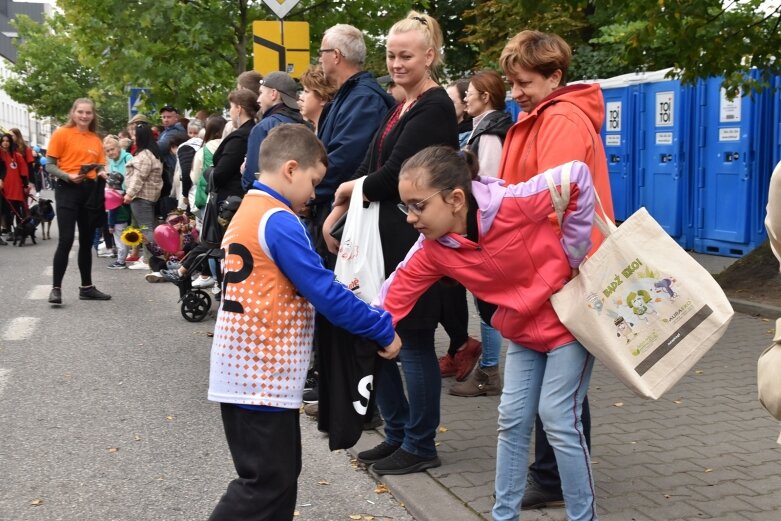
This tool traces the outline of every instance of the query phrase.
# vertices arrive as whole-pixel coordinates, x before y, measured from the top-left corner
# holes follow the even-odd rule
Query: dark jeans
[[[59,181],[56,186],[55,193],[56,216],[59,233],[58,245],[53,260],[53,287],[60,287],[68,264],[68,256],[74,241],[77,226],[79,234],[78,265],[81,277],[81,285],[86,287],[92,285],[91,272],[92,263],[91,248],[97,225],[101,216],[85,206],[93,188],[86,182],[77,185]]]
[[[530,476],[545,490],[550,490],[561,491],[561,482],[558,468],[553,449],[548,441],[539,415],[537,415],[535,426],[535,460],[529,467]],[[589,403],[587,394],[583,402],[581,419],[586,443],[590,453],[591,447],[590,428],[591,428]]]
[[[400,372],[397,364],[393,361],[381,359],[378,364],[377,391],[377,404],[385,423],[386,442],[393,445],[399,445],[406,451],[424,458],[436,457],[435,438],[440,419],[441,376],[438,362],[434,348],[434,329],[423,329],[415,330],[399,328],[397,331],[403,342],[399,357],[401,361],[408,392],[408,398],[405,394]]]
[[[443,288],[441,294],[442,310],[440,316],[440,322],[450,339],[448,353],[453,357],[459,349],[468,340],[468,310],[466,296],[466,290],[464,286],[454,282],[440,282]]]
[[[297,480],[302,467],[300,426],[299,422],[300,414],[298,410],[289,410],[281,412],[262,412],[246,409],[230,404],[221,404],[222,418],[227,441],[238,477],[229,483],[226,491],[210,516],[208,521],[292,521],[297,495]]]

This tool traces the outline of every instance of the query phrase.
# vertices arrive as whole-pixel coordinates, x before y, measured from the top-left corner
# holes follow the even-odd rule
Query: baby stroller
[[[188,274],[196,272],[208,272],[210,259],[221,261],[224,257],[224,253],[221,247],[221,240],[227,226],[240,205],[242,198],[238,196],[231,196],[218,204],[212,203],[211,198],[214,194],[210,194],[210,200],[207,204],[203,219],[203,224],[200,242],[189,254],[195,256],[193,261],[187,265]],[[186,276],[178,283],[182,315],[188,322],[201,322],[207,315],[211,308],[212,299],[208,292],[200,288],[193,288],[190,276]],[[218,288],[222,288],[222,275],[221,270],[217,269],[217,282]]]

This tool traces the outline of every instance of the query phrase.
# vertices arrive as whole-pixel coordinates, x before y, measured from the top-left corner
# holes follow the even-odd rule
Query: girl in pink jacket
[[[411,310],[420,295],[438,280],[447,277],[457,280],[478,298],[498,307],[490,323],[511,341],[505,363],[504,386],[499,407],[499,427],[496,476],[496,501],[492,515],[497,521],[518,519],[526,478],[529,441],[537,412],[543,419],[548,437],[557,457],[568,518],[573,521],[595,520],[596,512],[590,457],[582,431],[581,412],[593,365],[593,358],[560,322],[549,300],[575,273],[589,249],[594,211],[594,191],[588,166],[576,161],[549,170],[558,188],[565,170],[569,172],[571,197],[562,219],[560,236],[547,220],[553,209],[547,179],[541,174],[523,183],[508,186],[494,178],[473,178],[478,163],[473,156],[444,147],[429,147],[413,156],[403,164],[399,179],[400,209],[422,236],[383,286],[379,299],[396,324]]]

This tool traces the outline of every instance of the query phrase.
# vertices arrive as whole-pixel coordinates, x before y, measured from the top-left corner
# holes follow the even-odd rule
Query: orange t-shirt
[[[75,127],[59,127],[52,136],[47,149],[47,155],[57,159],[57,166],[66,173],[73,174],[78,174],[81,166],[87,164],[106,164],[106,160],[102,142],[95,133],[88,131],[82,132]],[[87,175],[88,179],[96,179],[96,171],[92,170]]]

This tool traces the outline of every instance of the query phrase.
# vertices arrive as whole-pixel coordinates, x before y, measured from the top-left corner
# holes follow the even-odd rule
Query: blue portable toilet
[[[759,217],[763,214],[767,193],[767,183],[759,168],[764,139],[761,129],[766,94],[756,93],[729,100],[721,85],[723,77],[711,77],[696,84],[696,109],[694,133],[696,137],[695,172],[696,185],[695,202],[696,208],[694,250],[698,252],[740,257],[751,251],[764,239],[765,233]],[[752,75],[759,76],[755,70]]]
[[[773,118],[771,122],[769,122],[772,126],[772,142],[771,146],[773,167],[781,161],[781,76],[776,76],[773,86],[774,90],[769,96],[772,100],[773,110]]]
[[[691,248],[693,240],[693,220],[691,200],[690,144],[692,88],[684,86],[679,81],[664,78],[669,69],[639,75],[638,112],[637,159],[637,206],[644,206],[668,234],[684,248]]]
[[[520,113],[523,111],[518,104],[510,96],[509,91],[506,95],[505,104],[505,108],[506,112],[510,114],[513,122],[516,122]]]
[[[604,80],[599,80],[605,103],[605,119],[601,130],[601,134],[607,159],[613,206],[616,220],[621,221],[625,220],[638,209],[636,201],[635,154],[636,124],[638,88],[636,84],[639,74],[628,74]]]

